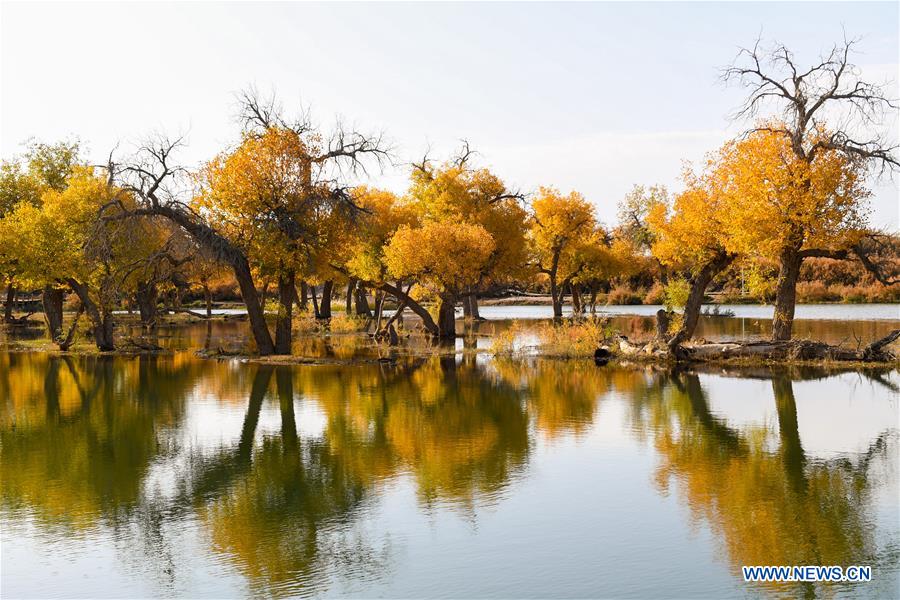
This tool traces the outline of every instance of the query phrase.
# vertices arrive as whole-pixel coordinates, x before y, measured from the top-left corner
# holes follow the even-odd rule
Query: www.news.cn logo
[[[871,581],[871,566],[850,566],[845,569],[839,566],[744,566],[742,569],[744,580],[748,582],[866,582]]]

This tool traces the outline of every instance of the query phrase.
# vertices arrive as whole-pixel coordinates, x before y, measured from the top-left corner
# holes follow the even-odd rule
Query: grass
[[[331,317],[329,324],[329,330],[333,333],[353,333],[363,331],[367,323],[367,319],[359,317],[344,315],[342,314]]]
[[[539,347],[542,355],[565,357],[590,357],[598,347],[612,337],[613,333],[607,319],[588,318],[587,319],[571,320],[558,323],[551,323],[543,324],[537,331],[540,342]]]

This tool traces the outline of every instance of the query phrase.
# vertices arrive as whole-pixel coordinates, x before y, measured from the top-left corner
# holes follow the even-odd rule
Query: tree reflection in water
[[[707,521],[725,547],[729,560],[738,574],[742,565],[864,565],[887,566],[876,551],[870,512],[870,466],[875,459],[889,460],[886,434],[872,441],[868,452],[858,459],[809,460],[801,444],[792,379],[777,372],[771,380],[777,415],[777,451],[770,450],[770,428],[765,426],[737,431],[711,415],[706,394],[696,373],[675,375],[659,403],[655,403],[646,425],[653,430],[654,444],[662,460],[655,480],[664,493],[674,481],[693,518]],[[789,584],[771,584],[770,588],[813,598],[826,590],[810,584],[799,584],[795,590]]]
[[[93,529],[135,530],[147,563],[168,576],[173,591],[180,561],[170,539],[198,522],[205,545],[244,576],[254,592],[273,595],[325,593],[338,577],[364,590],[367,582],[389,578],[397,558],[391,537],[372,533],[368,523],[378,515],[385,492],[407,482],[414,487],[420,511],[450,510],[473,519],[486,504],[500,511],[545,441],[592,434],[600,405],[617,401],[627,407],[626,435],[654,446],[659,462],[654,482],[663,494],[673,489],[696,523],[708,522],[737,576],[741,565],[869,564],[894,568],[875,542],[871,499],[879,481],[872,468],[891,457],[894,438],[882,434],[861,457],[822,460],[808,456],[801,442],[793,380],[817,373],[762,373],[771,383],[777,424],[736,427],[711,410],[701,374],[595,367],[586,361],[461,359],[445,356],[354,366],[282,367],[199,361],[189,357],[92,358],[0,353],[0,393],[6,398],[2,413],[0,479],[5,523],[16,515],[32,515],[38,527],[60,536]],[[205,397],[243,414],[233,439],[206,445],[184,432],[191,408]],[[322,417],[321,431],[306,430],[296,407],[315,406]],[[824,590],[809,586],[774,590],[810,596]],[[278,426],[262,427],[269,413]]]

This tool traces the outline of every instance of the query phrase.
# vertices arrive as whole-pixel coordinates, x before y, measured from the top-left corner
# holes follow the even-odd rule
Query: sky
[[[30,137],[48,142],[75,135],[85,143],[93,160],[101,163],[115,146],[122,155],[150,133],[186,134],[188,144],[180,158],[185,165],[198,165],[238,139],[234,93],[251,86],[276,93],[287,111],[306,105],[326,131],[338,118],[364,131],[383,131],[391,141],[398,165],[371,173],[366,183],[404,190],[410,162],[427,152],[435,159],[447,158],[465,138],[476,152],[478,165],[490,167],[512,187],[530,193],[543,184],[581,192],[594,203],[603,222],[614,222],[617,204],[634,184],[664,184],[677,192],[685,160],[694,164],[747,126],[729,118],[744,97],[741,89],[721,84],[720,69],[731,63],[740,47],[776,40],[792,49],[801,63],[810,63],[846,35],[862,38],[855,61],[866,78],[879,82],[891,79],[890,96],[897,96],[900,13],[898,2],[854,3],[363,3],[21,3],[5,1],[0,5],[0,156],[13,157]],[[900,230],[897,178],[873,182],[872,224]]]

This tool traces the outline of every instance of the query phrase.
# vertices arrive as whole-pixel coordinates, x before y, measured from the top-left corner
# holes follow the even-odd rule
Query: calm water
[[[279,367],[199,360],[191,353],[135,358],[60,357],[0,352],[0,532],[2,548],[0,594],[5,597],[291,596],[412,597],[667,597],[796,596],[897,597],[900,592],[900,415],[897,372],[830,373],[812,370],[666,373],[649,369],[597,368],[587,361],[501,360],[470,353],[377,364]],[[789,587],[744,585],[739,574],[741,564],[873,565],[874,582],[868,584]],[[210,343],[204,327],[163,331],[165,343],[173,348],[240,339],[240,323],[217,325]],[[359,352],[353,342],[303,341],[305,351],[339,357]]]
[[[797,306],[793,333],[797,339],[806,338],[856,347],[860,343],[869,343],[900,327],[900,304],[817,304]],[[701,317],[696,336],[714,340],[747,340],[771,337],[773,307],[760,305],[719,305],[719,309],[733,311],[734,317]],[[650,337],[655,331],[654,315],[662,306],[650,305],[624,306],[598,306],[598,314],[609,316],[613,327],[632,338]],[[481,316],[491,322],[505,323],[515,319],[524,322],[535,320],[546,320],[552,318],[552,308],[548,306],[487,306],[480,309]],[[482,330],[491,330],[490,324],[480,324]],[[571,307],[565,306],[564,312],[571,315]]]

